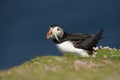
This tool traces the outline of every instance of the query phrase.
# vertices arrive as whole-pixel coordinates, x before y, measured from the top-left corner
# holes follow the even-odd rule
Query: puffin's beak
[[[47,39],[49,39],[51,35],[52,30],[51,32],[52,29],[50,28],[47,33],[46,36]]]

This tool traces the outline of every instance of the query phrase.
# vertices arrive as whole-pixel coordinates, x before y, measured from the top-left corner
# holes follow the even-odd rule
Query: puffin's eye
[[[61,28],[57,28],[57,31],[61,30],[59,29]]]

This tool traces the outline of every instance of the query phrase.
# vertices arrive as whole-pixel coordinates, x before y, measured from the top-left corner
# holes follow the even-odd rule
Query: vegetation
[[[17,66],[13,68],[6,71],[0,71],[0,80],[119,80],[120,78],[120,51],[116,49],[110,49],[106,48],[108,49],[99,49],[96,53],[95,51],[95,55],[91,55],[93,56],[87,58],[83,58],[79,56],[73,55],[53,56],[49,56],[37,57],[36,58],[31,60],[31,61],[26,62],[19,66]]]

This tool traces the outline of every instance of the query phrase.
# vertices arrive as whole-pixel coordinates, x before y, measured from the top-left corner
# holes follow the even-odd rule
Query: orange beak
[[[51,30],[50,28],[47,34],[46,33],[46,38],[49,39],[51,34]]]

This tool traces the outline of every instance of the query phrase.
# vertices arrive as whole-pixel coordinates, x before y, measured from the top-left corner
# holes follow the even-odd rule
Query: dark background
[[[7,69],[17,65],[19,65],[26,61],[30,60],[35,57],[39,56],[52,55],[61,55],[54,45],[52,41],[50,40],[46,40],[45,36],[48,30],[49,26],[53,24],[57,24],[62,26],[66,32],[73,33],[80,32],[84,33],[88,33],[95,34],[102,28],[106,29],[105,30],[103,37],[105,38],[101,40],[98,45],[106,46],[115,47],[119,49],[120,47],[120,0],[0,0],[0,69]]]

